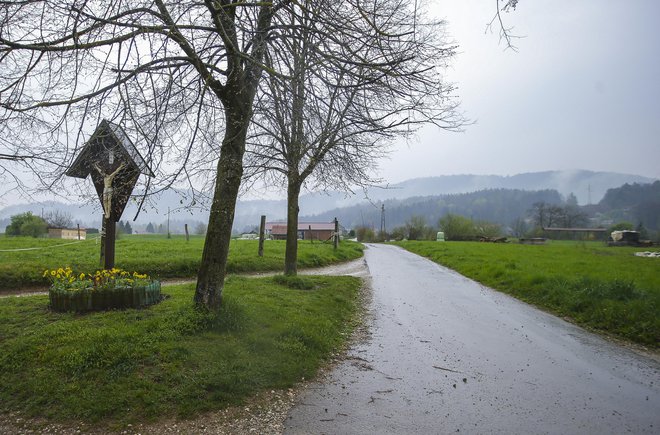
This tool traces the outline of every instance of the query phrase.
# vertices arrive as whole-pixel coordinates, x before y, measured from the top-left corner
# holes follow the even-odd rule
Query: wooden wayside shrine
[[[116,224],[120,219],[140,174],[153,177],[153,173],[132,142],[119,125],[103,119],[65,174],[69,176],[84,179],[90,175],[103,209],[103,226],[101,234],[101,263],[105,269],[113,269],[115,261],[115,252]]]

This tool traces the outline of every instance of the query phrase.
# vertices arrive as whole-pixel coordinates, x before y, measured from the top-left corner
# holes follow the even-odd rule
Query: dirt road
[[[370,245],[365,254],[373,285],[371,337],[352,347],[347,360],[337,366],[323,382],[313,385],[303,394],[287,418],[285,434],[357,434],[532,433],[591,434],[660,433],[660,363],[610,343],[571,324],[483,286],[456,273],[394,246]]]

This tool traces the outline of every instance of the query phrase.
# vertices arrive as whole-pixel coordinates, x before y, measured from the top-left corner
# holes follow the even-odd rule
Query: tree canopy
[[[39,237],[47,232],[47,224],[45,220],[38,216],[33,215],[31,212],[28,212],[12,216],[11,217],[11,223],[6,227],[5,234],[8,236],[24,236]]]
[[[391,101],[395,106],[377,104],[379,112],[366,112],[396,126],[398,120],[390,118],[391,110],[409,107],[405,105],[406,80],[414,79],[432,95],[443,100],[446,95],[433,79],[425,61],[432,52],[424,44],[431,31],[418,22],[418,4],[396,0],[346,0],[341,2],[276,0],[269,2],[248,2],[240,0],[168,1],[163,0],[107,1],[47,0],[0,2],[0,172],[21,184],[21,177],[6,169],[12,164],[35,173],[42,189],[55,189],[64,172],[96,126],[105,118],[122,127],[135,143],[156,178],[142,181],[141,190],[152,193],[182,182],[192,188],[194,202],[203,190],[211,200],[205,246],[198,274],[195,302],[214,309],[220,305],[236,200],[243,175],[246,140],[256,105],[260,81],[263,73],[284,83],[297,83],[287,62],[295,59],[277,53],[290,53],[290,45],[307,43],[309,54],[304,62],[324,61],[324,65],[343,65],[344,70],[321,69],[327,78],[348,77],[340,81],[345,96],[358,78],[363,85],[390,82],[392,86],[372,95],[372,102]],[[431,118],[432,106],[419,111],[409,110],[420,121]],[[409,44],[418,44],[419,50],[405,50]],[[405,63],[406,68],[392,68]],[[366,70],[368,75],[354,74]]]

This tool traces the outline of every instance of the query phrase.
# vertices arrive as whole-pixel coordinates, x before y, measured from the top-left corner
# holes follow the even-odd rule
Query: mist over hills
[[[401,200],[397,199],[387,200],[376,203],[364,203],[352,206],[332,210],[313,216],[303,216],[300,220],[317,221],[329,221],[336,216],[345,228],[368,227],[380,229],[381,205],[385,206],[385,228],[390,229],[401,226],[413,215],[424,217],[428,225],[436,226],[439,219],[447,213],[451,213],[468,217],[477,220],[485,220],[506,226],[512,223],[516,218],[525,216],[535,202],[544,202],[548,204],[562,204],[562,197],[555,189],[550,189],[529,191],[517,189],[505,189],[487,189],[469,193],[414,197]]]
[[[523,191],[547,191],[538,196],[550,203],[572,193],[576,195],[580,204],[597,203],[602,199],[608,189],[619,187],[626,183],[652,183],[654,179],[637,175],[577,170],[573,171],[550,171],[519,174],[511,176],[485,175],[452,175],[412,179],[386,186],[370,188],[366,192],[360,191],[350,196],[342,192],[319,192],[302,195],[300,199],[300,217],[306,219],[329,220],[345,211],[344,226],[370,223],[371,215],[363,216],[370,209],[378,214],[375,224],[380,222],[380,210],[372,205],[383,201],[392,212],[393,224],[399,220],[395,211],[398,207],[401,216],[405,215],[404,209],[413,203],[421,215],[425,209],[434,219],[437,211],[431,212],[430,204],[433,200],[421,198],[446,195],[471,193],[487,190],[509,189],[514,191],[507,194],[500,192],[495,195],[520,204],[507,212],[492,210],[489,215],[486,207],[473,207],[465,212],[477,219],[487,219],[504,223],[515,210],[526,205],[534,195]],[[130,202],[121,219],[131,221],[133,226],[139,228],[151,222],[155,225],[166,223],[168,206],[170,209],[170,227],[172,232],[183,232],[184,223],[193,229],[196,223],[207,223],[209,210],[202,206],[186,210],[185,192],[168,191],[143,209],[135,222],[132,221],[137,211],[137,204]],[[0,232],[8,225],[10,216],[28,211],[38,215],[56,210],[70,214],[75,222],[87,227],[99,227],[101,220],[101,204],[70,204],[54,201],[46,201],[29,204],[17,204],[0,209]],[[257,226],[261,215],[265,214],[268,220],[283,220],[286,216],[286,200],[245,200],[237,203],[234,225],[234,230],[240,232]],[[360,205],[353,211],[343,210]]]
[[[608,189],[618,187],[626,183],[632,184],[637,183],[641,184],[652,183],[654,179],[642,176],[607,172],[597,172],[583,170],[549,171],[517,174],[510,176],[488,175],[455,175],[419,178],[408,180],[392,185],[390,189],[370,189],[370,198],[374,200],[398,199],[411,197],[474,192],[481,190],[502,188],[506,189],[541,190],[549,189],[558,191],[563,196],[573,193],[577,198],[579,204],[583,205],[597,203],[602,199]]]

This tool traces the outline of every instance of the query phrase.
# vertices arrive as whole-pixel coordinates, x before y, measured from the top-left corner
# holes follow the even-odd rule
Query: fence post
[[[339,240],[339,226],[337,218],[335,216],[334,221],[334,248],[335,250],[338,248]]]
[[[260,222],[259,236],[258,255],[259,257],[263,257],[264,245],[265,232],[266,216],[262,214]]]

